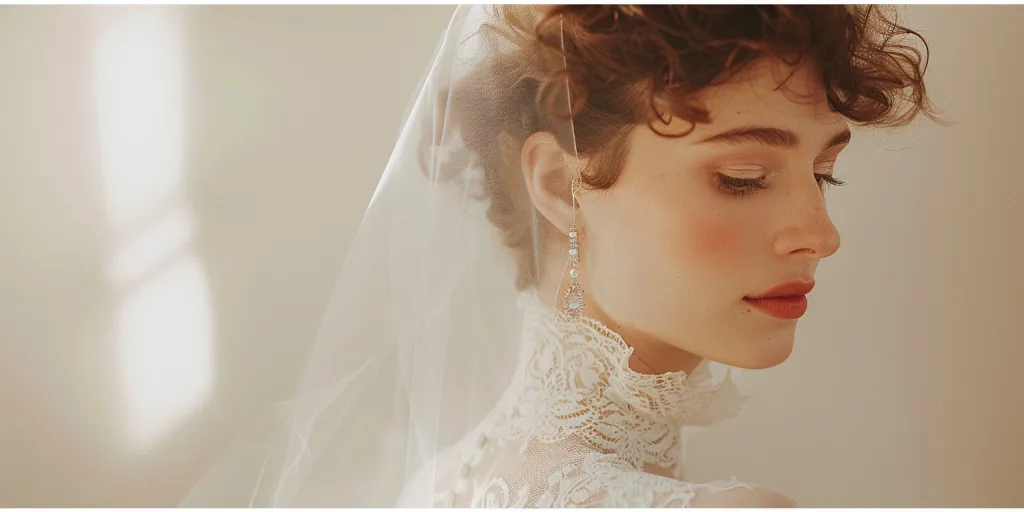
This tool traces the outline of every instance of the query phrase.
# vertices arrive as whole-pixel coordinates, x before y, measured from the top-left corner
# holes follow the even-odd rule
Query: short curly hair
[[[517,288],[524,289],[537,282],[540,268],[536,257],[544,238],[536,236],[534,207],[528,198],[519,161],[522,144],[532,133],[552,131],[565,149],[573,149],[589,163],[581,172],[585,188],[606,190],[615,184],[628,154],[628,134],[636,125],[654,126],[678,117],[695,125],[711,121],[708,110],[700,103],[699,93],[710,87],[728,82],[762,58],[776,58],[796,68],[809,63],[820,77],[831,110],[862,126],[895,127],[907,124],[920,115],[939,120],[924,86],[928,47],[922,35],[900,24],[893,7],[872,5],[661,5],[639,6],[597,5],[565,5],[548,7],[498,6],[484,30],[513,47],[459,80],[442,93],[441,106],[453,95],[459,95],[458,105],[447,113],[448,128],[457,130],[476,167],[481,168],[489,220],[501,231],[505,245],[513,250],[518,267]],[[914,37],[924,45],[924,52],[907,42]],[[565,120],[572,117],[573,132],[565,132]],[[566,89],[572,100],[572,112],[567,107]]]

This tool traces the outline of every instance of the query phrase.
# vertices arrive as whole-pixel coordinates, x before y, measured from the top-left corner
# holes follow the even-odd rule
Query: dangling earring
[[[576,320],[582,316],[584,304],[584,291],[577,280],[579,273],[578,265],[580,260],[579,251],[579,241],[575,221],[576,193],[581,183],[580,178],[574,178],[571,185],[572,193],[573,222],[569,229],[569,257],[568,262],[570,279],[570,283],[565,293],[563,303],[563,313]]]
[[[579,154],[576,144],[571,95],[571,89],[567,73],[566,78],[566,97],[569,115],[569,125],[572,132],[573,152],[575,159],[575,175],[570,183],[571,195],[572,221],[569,230],[569,242],[570,240],[568,268],[571,279],[563,300],[563,313],[573,320],[582,317],[584,305],[584,292],[577,280],[579,276],[578,264],[580,260],[579,250],[578,235],[576,228],[576,208],[577,202],[576,193],[582,186],[582,175],[579,165]],[[564,40],[563,21],[560,15],[560,37],[563,60],[563,65],[568,69]]]

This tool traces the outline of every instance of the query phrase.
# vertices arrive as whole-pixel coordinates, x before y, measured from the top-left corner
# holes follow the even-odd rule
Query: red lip
[[[814,287],[814,281],[807,282],[792,282],[783,284],[756,296],[746,297],[744,301],[759,310],[773,317],[783,319],[798,319],[807,311],[807,295]]]
[[[748,299],[764,299],[780,297],[790,297],[806,295],[811,292],[815,284],[813,280],[809,282],[798,282],[800,281],[785,283],[775,287],[761,294],[745,297]]]

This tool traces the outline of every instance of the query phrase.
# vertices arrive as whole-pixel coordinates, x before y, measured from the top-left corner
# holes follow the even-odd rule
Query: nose
[[[836,253],[840,246],[840,235],[827,212],[824,195],[815,181],[812,188],[803,186],[798,198],[790,197],[791,201],[796,200],[790,211],[794,212],[788,224],[780,233],[775,244],[775,250],[781,256],[801,255],[819,259],[826,258]]]

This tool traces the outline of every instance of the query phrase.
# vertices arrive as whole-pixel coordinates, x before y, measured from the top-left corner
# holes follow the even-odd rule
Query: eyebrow
[[[753,126],[732,129],[703,139],[699,143],[735,144],[754,143],[783,148],[794,149],[800,146],[800,137],[791,130],[769,127]],[[835,146],[850,142],[852,135],[851,130],[847,127],[832,136],[820,151],[824,151]]]

